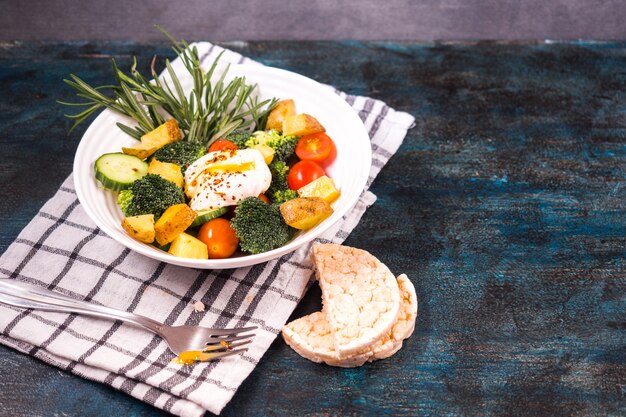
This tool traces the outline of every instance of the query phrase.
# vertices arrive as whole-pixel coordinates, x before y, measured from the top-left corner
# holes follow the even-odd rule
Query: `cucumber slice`
[[[97,159],[95,163],[95,178],[100,181],[105,188],[115,191],[119,191],[129,188],[134,181],[146,175],[148,168],[148,164],[144,161],[135,156],[125,154],[121,153],[112,153],[104,154]]]
[[[206,210],[197,212],[197,217],[189,227],[189,228],[193,228],[201,225],[213,219],[221,216],[228,211],[228,207],[222,207],[216,209],[210,210]]]

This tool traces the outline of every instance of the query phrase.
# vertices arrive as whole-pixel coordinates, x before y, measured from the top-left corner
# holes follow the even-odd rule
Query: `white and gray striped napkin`
[[[175,415],[186,416],[202,416],[207,410],[218,415],[262,357],[304,294],[313,275],[308,246],[283,257],[260,265],[232,270],[197,270],[170,265],[141,256],[120,245],[97,228],[78,203],[71,175],[0,258],[0,275],[42,286],[73,297],[144,315],[168,324],[197,324],[214,327],[258,326],[257,335],[246,354],[188,367],[172,363],[174,356],[159,337],[127,324],[68,314],[26,310],[0,305],[0,342],[79,376],[104,383]],[[414,119],[409,114],[395,111],[380,101],[336,92],[351,105],[365,123],[372,141],[373,162],[367,187],[401,144]],[[344,241],[376,197],[365,189],[357,205],[339,222],[322,236],[320,240],[340,243]],[[207,43],[197,43],[201,57],[208,62],[224,50],[220,47]],[[229,62],[259,64],[227,49],[221,59]],[[207,308],[205,312],[194,312],[194,301],[201,301]]]

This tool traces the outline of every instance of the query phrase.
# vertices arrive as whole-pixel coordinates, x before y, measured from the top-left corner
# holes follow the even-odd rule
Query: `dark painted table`
[[[371,187],[379,199],[345,243],[371,250],[395,272],[405,272],[414,280],[421,308],[415,334],[394,357],[356,369],[337,369],[307,362],[278,339],[222,415],[421,415],[614,416],[626,414],[626,282],[626,43],[523,44],[508,43],[446,44],[333,42],[323,43],[259,42],[226,45],[267,64],[298,72],[353,94],[370,95],[417,116],[417,125]],[[55,99],[68,100],[73,94],[60,80],[71,72],[99,85],[111,81],[108,62],[112,56],[124,67],[135,54],[146,64],[154,54],[171,56],[167,45],[143,45],[132,43],[1,43],[0,54],[0,252],[4,250],[71,171],[74,151],[85,126],[67,137],[68,123]],[[136,415],[159,415],[164,413],[104,386],[75,377],[0,346],[0,415]],[[319,289],[313,287],[293,317],[319,309]]]

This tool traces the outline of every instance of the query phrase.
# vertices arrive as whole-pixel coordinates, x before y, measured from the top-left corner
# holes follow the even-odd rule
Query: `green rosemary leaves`
[[[137,70],[136,58],[129,74],[124,73],[113,60],[112,65],[117,84],[98,87],[92,87],[74,74],[64,81],[77,91],[77,96],[86,100],[79,103],[59,102],[65,105],[85,108],[82,112],[65,116],[74,120],[73,129],[95,112],[107,108],[130,117],[136,121],[136,126],[132,127],[121,123],[117,124],[120,129],[137,139],[162,124],[166,119],[175,118],[185,135],[185,140],[200,143],[208,146],[215,140],[237,129],[252,130],[263,129],[268,115],[276,102],[275,98],[260,101],[254,93],[257,84],[248,84],[244,77],[235,77],[230,81],[226,81],[228,66],[217,79],[216,72],[221,53],[206,72],[202,67],[197,49],[182,41],[177,41],[164,31],[173,44],[173,49],[193,81],[191,89],[184,90],[181,80],[167,59],[165,73],[160,76],[156,73],[154,58],[151,67],[151,75],[148,79]]]

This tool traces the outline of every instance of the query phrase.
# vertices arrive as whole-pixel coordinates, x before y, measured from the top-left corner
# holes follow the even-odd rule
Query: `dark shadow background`
[[[155,23],[161,24],[177,37],[193,40],[320,40],[329,39],[464,40],[478,39],[519,40],[551,39],[558,40],[590,39],[601,40],[626,38],[626,2],[622,0],[397,0],[377,1],[314,0],[300,1],[276,0],[244,0],[240,1],[198,0],[181,1],[167,0],[128,1],[124,0],[95,1],[65,0],[0,0],[0,40],[125,40],[144,41],[163,40],[163,35],[153,28]]]

